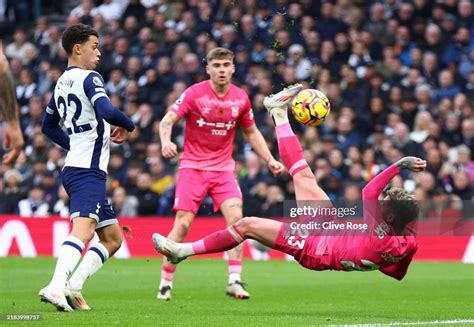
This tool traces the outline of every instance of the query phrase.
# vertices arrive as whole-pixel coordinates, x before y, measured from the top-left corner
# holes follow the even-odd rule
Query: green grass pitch
[[[251,294],[251,299],[244,301],[225,297],[225,287],[227,280],[227,264],[222,260],[191,259],[179,265],[175,278],[174,299],[163,303],[155,298],[159,281],[161,259],[149,259],[109,260],[101,270],[87,282],[83,294],[93,310],[89,312],[59,313],[52,306],[40,302],[37,292],[49,282],[55,263],[54,258],[1,258],[0,263],[0,314],[26,313],[43,315],[43,320],[28,323],[33,326],[83,325],[92,326],[116,325],[121,326],[146,326],[150,325],[181,326],[309,326],[406,322],[425,322],[474,319],[474,266],[455,263],[413,263],[405,279],[401,283],[378,272],[317,272],[304,269],[295,262],[275,261],[261,262],[245,261],[243,277]],[[25,324],[20,322],[10,322],[3,320],[0,325],[15,326]],[[470,325],[466,322],[455,326]]]

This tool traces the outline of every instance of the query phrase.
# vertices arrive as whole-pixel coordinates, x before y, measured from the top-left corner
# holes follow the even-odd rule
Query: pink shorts
[[[209,193],[214,203],[214,211],[217,212],[224,201],[231,198],[235,198],[242,199],[241,191],[235,176],[232,171],[206,171],[187,168],[179,169],[173,211],[181,210],[188,211],[196,214],[205,196]]]
[[[296,230],[291,229],[289,224],[283,223],[280,229],[274,244],[273,248],[277,250],[293,256],[297,262],[306,268],[313,270],[323,270],[325,269],[321,264],[322,256],[314,254],[316,250],[320,237],[321,236],[309,235],[302,235]]]

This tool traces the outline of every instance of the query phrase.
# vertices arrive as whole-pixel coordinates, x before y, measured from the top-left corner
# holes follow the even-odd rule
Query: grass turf
[[[245,261],[243,280],[248,283],[251,299],[245,301],[233,299],[225,296],[227,264],[221,260],[187,260],[178,267],[172,301],[164,302],[156,300],[161,260],[149,259],[110,260],[96,275],[87,282],[83,294],[93,310],[89,312],[59,313],[49,304],[40,303],[37,292],[49,282],[55,263],[54,258],[1,258],[0,263],[0,314],[23,313],[43,315],[43,320],[28,323],[33,326],[50,325],[77,325],[100,326],[110,325],[133,326],[157,325],[176,326],[318,326],[323,325],[410,322],[464,319],[474,319],[474,266],[454,263],[413,263],[405,279],[399,282],[378,272],[317,272],[306,270],[294,262],[277,261],[261,262]],[[0,325],[24,325],[20,322],[10,322],[3,320]]]

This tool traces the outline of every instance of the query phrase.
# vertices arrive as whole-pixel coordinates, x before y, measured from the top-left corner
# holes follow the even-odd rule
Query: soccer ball
[[[298,122],[302,124],[307,126],[311,126],[315,127],[319,125],[326,119],[330,112],[330,103],[328,99],[325,94],[318,90],[314,89],[306,89],[299,92],[293,99],[291,104],[291,108],[295,118]]]

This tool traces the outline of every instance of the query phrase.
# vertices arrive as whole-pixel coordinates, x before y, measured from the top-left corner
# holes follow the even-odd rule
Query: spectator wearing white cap
[[[288,52],[288,57],[287,64],[295,68],[296,76],[297,80],[305,80],[309,78],[311,73],[311,64],[310,60],[305,57],[305,51],[303,46],[299,44],[294,44],[289,47]]]

